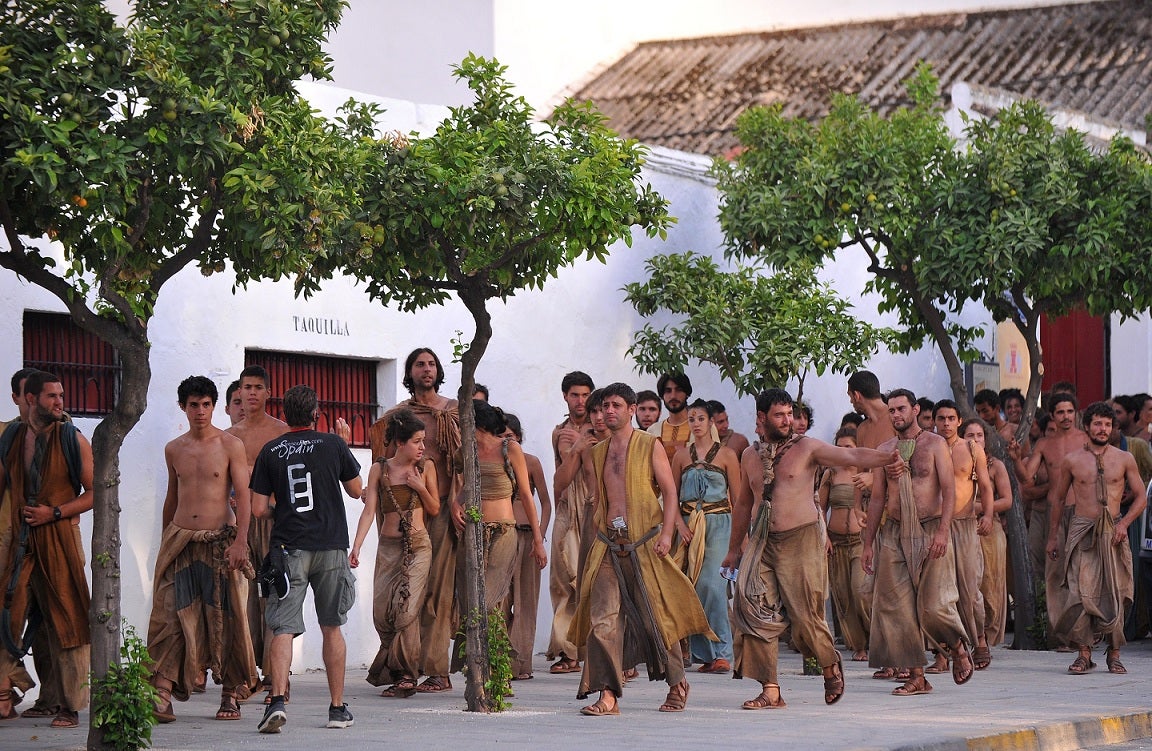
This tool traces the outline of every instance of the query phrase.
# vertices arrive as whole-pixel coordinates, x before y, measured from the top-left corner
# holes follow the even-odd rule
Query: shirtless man
[[[1126,611],[1132,604],[1133,589],[1132,558],[1128,544],[1127,529],[1142,513],[1146,505],[1145,495],[1138,492],[1125,516],[1120,517],[1120,505],[1125,486],[1140,487],[1142,483],[1135,460],[1131,454],[1109,445],[1113,419],[1113,410],[1105,402],[1095,402],[1086,409],[1083,416],[1089,430],[1089,442],[1066,453],[1058,468],[1049,495],[1050,506],[1055,509],[1066,503],[1072,513],[1065,536],[1060,533],[1058,520],[1062,514],[1052,514],[1047,549],[1049,559],[1060,563],[1060,574],[1055,581],[1063,594],[1064,610],[1056,630],[1067,635],[1079,654],[1067,671],[1081,675],[1096,666],[1091,659],[1092,643],[1106,638],[1108,644],[1105,656],[1109,673],[1124,674],[1126,670],[1119,658],[1119,648],[1125,644],[1123,629]]]
[[[792,433],[793,403],[791,396],[781,389],[770,389],[757,396],[758,424],[764,425],[765,444],[743,452],[741,467],[749,489],[736,495],[728,553],[722,564],[724,571],[739,567],[732,609],[733,642],[735,655],[734,678],[750,677],[762,683],[760,695],[742,704],[745,710],[784,708],[777,675],[779,636],[791,622],[793,639],[811,649],[823,671],[825,704],[835,704],[845,692],[841,660],[824,617],[828,574],[825,533],[812,494],[816,468],[854,465],[868,470],[896,461],[895,452],[837,447]]]
[[[148,632],[148,649],[153,661],[152,682],[160,697],[154,713],[159,722],[173,722],[172,698],[186,702],[206,668],[212,671],[215,682],[224,686],[216,720],[240,720],[238,701],[247,698],[259,683],[246,614],[248,582],[241,571],[252,574],[247,541],[251,510],[248,486],[249,471],[242,441],[211,424],[218,392],[214,383],[204,376],[192,376],[178,386],[178,402],[188,421],[189,431],[168,443],[164,450],[169,479],[162,514],[162,538],[155,568],[153,605]],[[235,514],[229,503],[234,488]],[[223,621],[223,629],[215,628],[216,619]]]
[[[369,437],[373,459],[395,454],[395,446],[387,445],[384,438],[388,419],[396,409],[405,408],[412,410],[425,426],[425,459],[435,464],[441,508],[449,508],[448,497],[454,497],[460,486],[460,476],[454,460],[461,447],[458,402],[438,394],[446,376],[439,358],[431,349],[424,347],[412,350],[406,358],[402,383],[413,396],[387,412],[370,428]],[[449,654],[451,641],[456,629],[455,581],[458,538],[449,513],[441,513],[425,521],[432,547],[432,554],[421,621],[421,669],[427,677],[417,688],[418,693],[435,693],[451,690]]]
[[[1056,426],[1054,435],[1045,435],[1037,441],[1030,456],[1024,461],[1023,450],[1015,440],[1009,443],[1007,453],[1014,463],[1017,476],[1025,488],[1038,482],[1042,467],[1049,482],[1053,482],[1058,468],[1067,454],[1084,446],[1088,439],[1088,434],[1076,427],[1077,407],[1075,397],[1067,393],[1057,393],[1050,396],[1049,403],[1052,410],[1050,424]],[[1058,528],[1058,535],[1062,540],[1066,535],[1066,518],[1071,512],[1064,505],[1068,498],[1054,506],[1048,501],[1052,497],[1051,488],[1047,499],[1033,501],[1029,529],[1029,547],[1043,549],[1046,545],[1047,532],[1053,522]],[[1057,628],[1065,606],[1058,580],[1062,574],[1060,562],[1045,555],[1044,577],[1050,629],[1049,637],[1057,646],[1057,651],[1068,651],[1068,636]]]
[[[574,483],[576,467],[571,465],[565,468],[565,462],[578,458],[592,431],[588,419],[587,402],[595,386],[590,376],[580,371],[571,371],[562,378],[561,392],[568,409],[566,417],[552,432],[555,470],[553,492],[556,504],[551,553],[549,587],[554,616],[546,658],[555,661],[550,667],[550,673],[578,672],[583,656],[568,637],[569,628],[575,613],[579,585],[578,574],[582,530],[588,501],[588,487],[583,483]]]
[[[998,393],[990,389],[983,389],[974,395],[974,407],[977,415],[992,427],[1004,441],[1010,441],[1014,439],[1019,426],[1008,421],[1001,415],[1001,401]]]
[[[944,438],[923,430],[917,423],[916,395],[906,389],[896,389],[888,397],[889,414],[897,436],[881,445],[880,451],[900,450],[904,465],[874,472],[873,487],[874,502],[869,506],[861,561],[865,571],[875,575],[875,591],[886,595],[874,598],[869,652],[870,664],[875,667],[898,666],[909,668],[909,680],[892,692],[897,696],[912,696],[933,691],[924,674],[924,638],[952,649],[954,682],[960,685],[969,681],[974,671],[965,629],[957,610],[956,571],[950,531],[956,498],[951,453]],[[886,511],[887,518],[881,528],[881,517]]]
[[[266,408],[270,393],[268,372],[260,365],[251,365],[242,370],[239,377],[239,393],[244,405],[244,418],[228,428],[227,432],[240,439],[243,445],[249,474],[261,450],[269,442],[289,431],[284,422],[268,414]],[[258,666],[264,671],[263,685],[270,688],[268,650],[272,636],[266,625],[264,616],[266,600],[259,596],[258,587],[250,587],[248,591],[247,613],[252,645]],[[253,569],[259,570],[267,553],[271,531],[271,518],[252,518],[247,528],[247,542]]]
[[[660,712],[680,712],[686,708],[689,688],[685,675],[679,640],[697,632],[714,637],[691,583],[669,555],[679,513],[676,487],[667,458],[655,437],[632,428],[636,396],[627,384],[614,383],[604,389],[604,418],[612,438],[597,445],[592,453],[598,489],[594,515],[596,540],[592,543],[581,584],[578,608],[568,636],[579,645],[587,644],[587,656],[577,697],[584,698],[599,690],[599,700],[581,709],[582,714],[592,716],[619,715],[618,699],[622,695],[624,668],[637,661],[646,662],[651,680],[666,679],[670,689]],[[639,617],[625,618],[625,612],[640,613]]]
[[[243,394],[240,391],[240,380],[235,380],[228,386],[226,390],[225,411],[230,421],[230,426],[234,426],[244,419],[246,411]]]
[[[961,423],[958,407],[954,401],[946,399],[936,402],[934,412],[935,432],[945,439],[951,453],[956,497],[952,526],[952,541],[956,563],[956,578],[959,598],[958,609],[970,643],[975,645],[973,659],[976,669],[984,669],[992,661],[985,635],[985,608],[980,589],[983,573],[983,556],[979,538],[991,533],[994,522],[993,506],[989,503],[977,519],[974,502],[978,491],[980,498],[993,498],[994,494],[984,449],[974,441],[962,441],[958,432]],[[942,673],[948,671],[948,658],[944,650],[936,650],[936,660],[926,673]]]
[[[916,401],[920,408],[917,419],[919,426],[929,432],[936,432],[935,421],[935,413],[936,403],[926,397],[921,397]]]
[[[750,444],[746,436],[731,429],[725,405],[717,400],[710,400],[709,404],[713,413],[713,423],[720,440],[721,445],[731,449],[738,459]]]
[[[649,390],[644,390],[637,393],[636,425],[638,429],[646,431],[654,424],[659,421],[662,409],[660,397],[656,392]]]

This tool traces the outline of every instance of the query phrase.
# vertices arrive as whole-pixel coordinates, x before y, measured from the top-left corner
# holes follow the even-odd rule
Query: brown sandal
[[[421,684],[416,687],[417,693],[437,693],[452,690],[452,685],[449,677],[445,676],[428,676]]]
[[[891,667],[884,667],[874,672],[871,678],[878,680],[892,680],[896,678],[898,673],[897,668]]]
[[[972,653],[972,657],[975,670],[983,670],[989,667],[992,660],[992,656],[988,646],[976,646]]]
[[[1068,668],[1068,673],[1076,675],[1083,675],[1097,666],[1091,659],[1090,652],[1087,656],[1081,653],[1077,656],[1073,662]]]
[[[62,707],[50,725],[51,728],[65,729],[78,728],[79,724],[79,715],[77,711],[66,709]]]
[[[671,686],[664,702],[659,708],[659,712],[681,712],[685,710],[687,702],[690,686],[686,680],[681,681],[681,682]]]
[[[174,713],[171,695],[171,690],[157,689],[157,700],[154,706],[154,716],[158,724],[165,724],[174,722],[176,718]],[[56,717],[64,709],[60,708],[57,713]]]
[[[1110,673],[1117,674],[1126,674],[1127,670],[1119,658],[1119,649],[1110,649],[1106,651],[1106,665]]]
[[[234,696],[230,694],[223,694],[220,705],[215,717],[216,720],[225,721],[242,720],[240,707]]]
[[[762,692],[756,697],[743,703],[742,708],[746,710],[778,709],[787,707],[787,703],[783,700],[779,685],[774,683],[763,684]],[[769,689],[775,689],[776,697],[774,701],[769,695]]]
[[[581,667],[578,661],[566,657],[562,657],[549,667],[549,672],[553,674],[563,674],[581,671]]]
[[[381,696],[387,698],[409,698],[417,692],[417,686],[414,678],[402,678],[393,685],[385,689],[381,692]]]
[[[610,708],[605,702],[603,698],[599,698],[595,703],[581,708],[580,713],[586,716],[591,716],[595,717],[619,715],[620,712],[617,699]]]
[[[924,672],[927,674],[942,674],[949,671],[949,658],[944,652],[940,651],[935,653],[935,658],[933,664],[925,668]]]
[[[0,720],[13,719],[21,716],[15,708],[22,698],[12,689],[4,689],[0,691],[0,704],[7,704],[7,709],[0,709]]]
[[[968,682],[974,674],[974,665],[971,653],[963,642],[959,642],[953,650],[952,667],[952,677],[956,685],[962,685]]]
[[[921,676],[909,680],[901,686],[894,689],[891,693],[895,696],[905,697],[928,694],[932,692],[933,688],[925,677]]]
[[[59,706],[48,706],[41,704],[37,701],[33,706],[23,711],[20,715],[23,718],[31,718],[38,719],[54,717],[59,713]]]
[[[841,659],[840,661],[839,655],[837,661],[833,667],[836,669],[832,677],[824,676],[824,689],[826,706],[834,704],[840,700],[844,693],[845,685]]]

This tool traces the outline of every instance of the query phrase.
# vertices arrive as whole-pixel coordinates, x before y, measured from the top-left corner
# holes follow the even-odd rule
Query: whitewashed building
[[[445,115],[444,105],[462,102],[462,90],[449,77],[449,65],[471,51],[498,57],[532,103],[543,109],[560,94],[577,90],[639,41],[809,26],[955,10],[1030,4],[936,0],[862,3],[825,0],[803,4],[742,0],[708,3],[593,0],[559,10],[537,0],[435,0],[417,5],[357,0],[331,42],[336,84],[302,84],[301,90],[318,109],[331,114],[350,94],[386,105],[385,129],[428,131]],[[446,391],[455,392],[460,367],[451,363],[452,339],[471,337],[472,320],[461,304],[450,304],[413,315],[382,308],[350,280],[334,280],[310,300],[295,299],[290,284],[259,283],[234,294],[228,273],[207,277],[190,268],[171,280],[158,302],[152,326],[152,381],[147,414],[125,442],[122,457],[123,613],[141,629],[147,622],[166,476],[161,446],[187,428],[176,404],[176,386],[186,375],[205,374],[223,391],[249,360],[275,356],[354,372],[365,390],[365,406],[377,414],[407,396],[400,382],[404,357],[416,346],[431,346],[447,365]],[[491,401],[521,416],[527,435],[526,448],[552,470],[549,431],[565,416],[559,386],[563,374],[576,368],[590,373],[598,385],[622,379],[639,388],[654,388],[655,378],[638,376],[625,353],[642,321],[623,300],[622,285],[642,278],[645,259],[656,253],[692,251],[719,254],[722,238],[716,221],[717,195],[706,175],[710,159],[682,148],[653,147],[644,176],[669,200],[677,220],[664,243],[639,236],[631,249],[617,246],[606,264],[584,263],[564,271],[541,290],[522,293],[506,304],[492,303],[494,337],[476,378],[491,389]],[[0,373],[13,373],[48,339],[64,308],[52,296],[6,273],[0,275],[0,291],[10,313],[0,323]],[[886,386],[907,385],[937,397],[947,394],[947,375],[934,350],[925,350],[904,358],[883,354],[860,366],[874,370]],[[1113,351],[1126,353],[1123,363],[1113,359],[1111,387],[1120,392],[1147,390],[1152,352],[1147,321],[1111,327]],[[371,570],[360,569],[359,599],[347,629],[351,681],[378,649],[370,614]],[[813,435],[828,439],[849,407],[842,376],[829,376],[808,381],[805,393],[817,412]],[[754,407],[708,369],[688,369],[697,395],[726,402],[736,430],[752,434]],[[857,313],[874,323],[890,324],[860,292],[868,273],[862,264],[847,260],[827,277],[842,293],[857,299]],[[296,669],[321,665],[319,631],[310,620],[308,633],[297,641]],[[98,418],[85,416],[80,393],[65,396],[82,430],[90,436]],[[550,608],[542,597],[538,647],[547,639]],[[359,503],[348,503],[349,523],[354,529]],[[370,459],[366,448],[356,450],[366,474]],[[991,336],[980,346],[993,356],[996,344]],[[374,554],[370,540],[361,557],[370,562]],[[272,383],[276,395],[293,384]],[[216,424],[228,424],[221,408]]]

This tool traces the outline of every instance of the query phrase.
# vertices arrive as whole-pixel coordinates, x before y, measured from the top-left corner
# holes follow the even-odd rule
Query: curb
[[[939,742],[902,746],[892,751],[1077,751],[1084,748],[1114,744],[1152,736],[1152,711],[1125,715],[1097,717],[1025,728],[987,736],[963,739],[952,739]]]

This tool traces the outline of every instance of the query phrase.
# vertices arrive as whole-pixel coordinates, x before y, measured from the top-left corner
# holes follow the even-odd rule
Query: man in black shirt
[[[341,628],[355,599],[355,579],[350,570],[347,555],[349,540],[341,486],[351,498],[361,498],[360,466],[342,437],[313,430],[318,409],[316,391],[300,384],[288,390],[283,397],[283,409],[289,432],[267,443],[258,455],[251,478],[253,515],[273,517],[269,556],[282,566],[288,582],[287,592],[270,591],[265,614],[266,622],[273,635],[270,658],[273,683],[268,706],[258,727],[261,733],[277,733],[286,722],[285,693],[290,666],[293,637],[304,632],[303,603],[306,587],[311,586],[323,639],[323,654],[331,698],[327,728],[351,727],[354,721],[343,700],[346,647]]]

